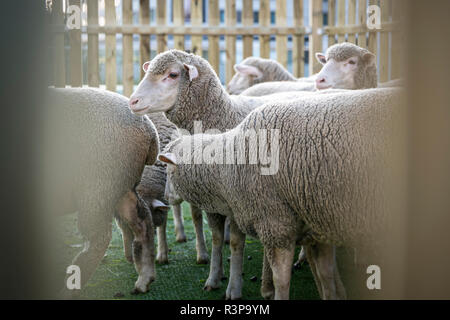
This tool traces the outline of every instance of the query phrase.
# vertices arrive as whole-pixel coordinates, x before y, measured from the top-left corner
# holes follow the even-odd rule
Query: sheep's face
[[[316,59],[324,66],[317,75],[316,80],[316,89],[321,90],[330,88],[339,89],[358,89],[376,87],[377,78],[376,71],[376,60],[374,55],[366,50],[355,45],[346,43],[331,46],[327,51],[326,55],[321,53],[316,53]]]
[[[167,68],[161,72],[161,70],[154,71],[151,66],[151,62],[147,62],[143,64],[143,69],[146,73],[144,77],[139,84],[136,90],[131,96],[129,102],[130,109],[135,113],[141,115],[149,113],[164,112],[170,110],[176,102],[177,99],[181,81],[187,78],[191,81],[198,76],[198,72],[195,66],[193,66],[176,62],[169,64]]]
[[[173,205],[180,204],[183,200],[175,190],[172,180],[172,176],[174,175],[176,168],[176,164],[175,155],[171,153],[167,153],[165,154],[160,154],[158,157],[159,160],[163,162],[167,165],[167,176],[165,190],[165,197],[170,204]]]
[[[254,85],[256,81],[262,77],[262,72],[256,67],[248,65],[242,64],[238,64],[234,66],[235,74],[228,84],[227,86],[227,90],[230,94],[234,94],[236,95],[241,93],[248,88]]]

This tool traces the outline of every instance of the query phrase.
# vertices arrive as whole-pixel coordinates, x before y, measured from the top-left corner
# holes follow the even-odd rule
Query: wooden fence
[[[305,75],[305,62],[309,64],[309,74],[320,71],[320,66],[314,56],[315,52],[326,50],[324,43],[332,44],[347,41],[369,49],[378,56],[380,82],[401,76],[401,49],[403,35],[399,26],[402,14],[403,0],[262,0],[258,1],[248,0],[202,0],[152,0],[53,0],[52,13],[53,40],[52,44],[54,71],[53,85],[60,87],[67,85],[76,87],[84,85],[97,86],[105,84],[108,90],[117,91],[118,73],[116,54],[117,42],[116,35],[122,34],[122,62],[121,75],[124,95],[130,96],[137,78],[135,64],[141,65],[151,59],[150,36],[156,35],[156,53],[172,48],[184,50],[188,47],[190,52],[205,56],[218,74],[221,62],[225,67],[225,82],[229,81],[234,73],[233,66],[237,62],[237,37],[242,43],[242,58],[254,55],[277,60],[285,66],[289,64],[294,75],[298,77]],[[68,30],[64,17],[69,6],[78,6],[87,17],[79,29]],[[378,5],[381,10],[381,29],[369,30],[366,25],[368,5]],[[139,59],[134,60],[133,35],[139,35]],[[100,56],[98,37],[104,33],[104,56]],[[100,58],[104,63],[104,84],[100,81]],[[116,12],[121,12],[122,24],[117,24]],[[87,57],[83,60],[83,48],[87,44]],[[255,43],[259,44],[259,52],[254,52]],[[138,12],[138,19],[133,19],[133,12]],[[226,56],[221,60],[221,50]],[[150,8],[156,8],[152,16]],[[186,40],[185,36],[190,36],[190,43]],[[168,36],[173,37],[173,41],[168,41]],[[224,20],[220,15],[224,10]],[[237,11],[241,15],[238,22]],[[207,46],[202,46],[207,40]],[[83,76],[83,69],[87,75]],[[87,36],[87,41],[82,40]]]

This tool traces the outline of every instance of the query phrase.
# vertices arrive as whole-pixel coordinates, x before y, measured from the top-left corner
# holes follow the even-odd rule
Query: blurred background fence
[[[399,77],[401,73],[401,47],[404,41],[400,26],[404,2],[401,0],[199,0],[52,0],[52,20],[51,59],[54,70],[50,85],[58,87],[102,86],[129,96],[142,76],[141,65],[160,52],[174,48],[188,51],[202,56],[210,62],[223,83],[229,82],[234,72],[233,65],[250,56],[258,56],[277,60],[297,77],[306,76],[319,71],[320,67],[313,55],[335,43],[347,41],[369,49],[378,56],[379,80],[383,82]],[[378,5],[381,22],[380,29],[368,29],[366,21],[374,16],[367,11],[370,5]],[[78,18],[80,25],[73,28]]]

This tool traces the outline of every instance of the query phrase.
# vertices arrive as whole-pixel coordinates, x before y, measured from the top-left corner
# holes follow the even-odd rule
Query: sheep
[[[118,94],[93,88],[49,89],[49,103],[52,111],[48,116],[50,122],[57,132],[49,132],[48,148],[51,172],[49,184],[53,203],[51,211],[62,213],[78,212],[78,228],[85,240],[85,247],[74,259],[72,263],[81,269],[81,286],[85,285],[103,257],[111,239],[111,224],[115,215],[133,236],[133,258],[138,275],[134,291],[145,292],[155,277],[153,240],[153,224],[149,208],[136,192],[135,187],[138,183],[145,165],[153,164],[159,151],[158,133],[148,117],[135,116],[128,107],[126,98]],[[119,216],[117,208],[124,205],[128,208]],[[68,290],[63,290],[63,297],[73,296]]]
[[[237,95],[242,93],[245,90],[255,85],[260,83],[280,81],[287,82],[293,82],[297,81],[309,83],[314,83],[315,75],[308,77],[297,79],[286,69],[279,63],[273,60],[256,57],[248,57],[239,64],[234,65],[235,74],[227,85],[227,91],[231,94]]]
[[[169,209],[164,194],[166,182],[166,165],[157,160],[154,165],[145,167],[139,184],[136,188],[137,192],[152,210],[152,219],[155,227],[157,227],[158,243],[158,247],[156,261],[161,264],[168,263],[168,246],[166,236],[167,210]],[[159,136],[160,149],[164,148],[169,142],[179,136],[177,128],[161,113],[148,115],[150,119],[155,126]],[[203,224],[201,216],[198,209],[191,207],[191,210],[196,233],[197,263],[204,264],[208,262],[209,258],[206,250],[206,246],[203,231]],[[176,240],[179,242],[187,241],[184,232],[180,201],[176,203],[168,202],[173,206],[173,211],[176,235]],[[130,262],[132,262],[131,246],[132,240],[132,233],[123,232],[123,238],[125,255]],[[122,226],[122,231],[127,229]]]
[[[228,95],[221,85],[217,75],[206,60],[200,57],[177,50],[170,50],[157,55],[152,61],[144,63],[143,68],[146,74],[131,97],[129,102],[131,110],[135,113],[141,115],[149,113],[165,112],[166,117],[179,128],[185,130],[191,134],[198,130],[204,130],[215,129],[224,130],[236,127],[252,110],[270,100],[277,101],[281,99],[292,99],[300,97],[298,93],[281,93],[268,97],[249,97]],[[222,275],[222,253],[224,230],[224,216],[214,212],[206,212],[212,233],[212,249],[210,269],[210,275],[205,284],[205,290],[211,290],[220,287]]]
[[[252,112],[235,128],[220,134],[200,134],[184,136],[169,144],[159,158],[168,164],[168,188],[172,188],[184,199],[209,212],[219,212],[230,217],[232,238],[231,243],[232,255],[229,286],[226,294],[227,298],[240,298],[244,234],[259,238],[264,247],[264,265],[261,291],[265,298],[285,299],[289,298],[289,285],[296,242],[303,244],[322,298],[326,299],[345,298],[345,290],[339,279],[335,259],[334,245],[345,245],[357,247],[382,241],[382,237],[388,212],[386,204],[391,190],[388,180],[397,169],[391,165],[392,157],[400,131],[397,120],[402,118],[401,91],[397,89],[370,89],[308,96],[294,101],[265,104]]]
[[[329,47],[325,54],[321,53],[316,53],[316,59],[324,66],[319,73],[309,78],[309,81],[302,80],[302,81],[285,80],[285,78],[273,78],[278,81],[262,83],[262,81],[255,85],[249,83],[248,89],[239,91],[242,95],[251,96],[261,96],[277,92],[296,91],[312,91],[329,88],[344,89],[354,89],[373,88],[377,87],[377,74],[376,57],[367,50],[350,43],[340,43]],[[240,89],[244,89],[243,84]],[[234,87],[229,85],[228,87]]]

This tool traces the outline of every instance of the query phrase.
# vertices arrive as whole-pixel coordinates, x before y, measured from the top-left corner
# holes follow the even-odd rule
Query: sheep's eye
[[[357,63],[353,60],[351,60],[350,59],[349,64],[354,65]]]
[[[174,79],[178,77],[178,74],[173,72],[169,74],[169,77],[172,79]]]

